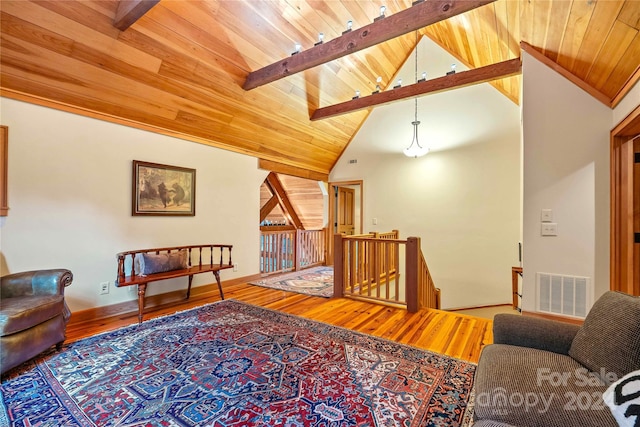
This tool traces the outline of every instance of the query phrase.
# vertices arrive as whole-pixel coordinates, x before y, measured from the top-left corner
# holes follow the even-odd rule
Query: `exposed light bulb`
[[[422,73],[422,79],[425,80],[426,80],[427,73],[425,72],[427,71],[423,72]]]
[[[318,40],[319,42],[323,42],[324,38],[324,33],[322,32],[320,32],[318,36]]]
[[[347,30],[352,30],[353,22],[352,20],[348,20],[347,23]]]
[[[383,17],[385,16],[386,8],[386,6],[382,5],[380,8],[380,16]]]
[[[380,76],[378,76],[376,80],[376,82],[375,91],[371,94],[379,93],[381,89],[380,86],[381,80],[382,82],[382,77]]]
[[[301,44],[299,43],[295,43],[294,49],[295,49],[293,53],[291,54],[293,55],[299,53],[301,50]]]

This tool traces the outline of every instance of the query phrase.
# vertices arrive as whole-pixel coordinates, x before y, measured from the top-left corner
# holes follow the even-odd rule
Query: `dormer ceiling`
[[[31,1],[1,0],[0,9],[2,13],[0,59],[1,95],[153,131],[258,157],[269,164],[316,172],[327,175],[372,109],[362,110],[317,121],[309,120],[316,109],[350,100],[357,89],[366,95],[375,89],[377,76],[382,76],[381,89],[391,90],[396,72],[411,55],[417,39],[413,32],[250,90],[242,89],[249,73],[290,56],[299,42],[303,50],[311,49],[322,31],[325,42],[340,36],[351,19],[354,31],[371,23],[385,4],[387,17],[411,7],[411,1],[295,0],[266,1],[260,0],[188,1],[164,0],[148,6],[149,10],[122,27],[122,9],[141,2],[133,0]],[[432,39],[471,69],[520,57],[520,41],[524,41],[551,62],[585,83],[604,102],[614,102],[622,90],[637,80],[640,61],[640,1],[579,1],[499,0],[418,30],[418,34]],[[521,76],[517,75],[490,83],[513,102],[519,103]]]

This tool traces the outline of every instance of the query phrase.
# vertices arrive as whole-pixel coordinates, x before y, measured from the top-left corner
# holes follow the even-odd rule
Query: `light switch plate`
[[[551,222],[553,219],[553,213],[551,209],[542,209],[541,212],[541,221],[544,222]]]

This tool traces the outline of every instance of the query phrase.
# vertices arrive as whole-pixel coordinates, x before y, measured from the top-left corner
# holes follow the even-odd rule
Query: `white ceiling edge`
[[[504,138],[508,134],[513,136],[518,142],[520,137],[520,107],[514,103],[487,82],[476,85],[425,96],[418,97],[418,119],[421,123],[418,128],[420,145],[429,147],[432,152],[448,150],[463,146]],[[402,150],[411,144],[413,128],[415,97],[406,100],[374,108],[341,157],[351,159],[370,154],[390,154],[403,156]],[[425,70],[429,79],[444,76],[451,68],[451,63],[456,63],[456,72],[469,70],[445,50],[427,37],[423,37],[418,45],[418,79]],[[404,86],[415,83],[415,50],[400,69],[392,86],[396,84],[398,78],[402,78]]]

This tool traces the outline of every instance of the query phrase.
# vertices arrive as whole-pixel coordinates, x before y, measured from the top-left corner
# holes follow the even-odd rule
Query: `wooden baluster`
[[[228,257],[229,261],[228,265],[233,265],[232,260],[232,246],[228,246],[228,255],[229,253]]]
[[[295,232],[293,253],[294,255],[294,270],[296,271],[300,270],[300,265],[301,261],[300,258],[302,253],[301,250],[302,241],[302,237],[301,233],[299,229],[296,229]]]
[[[198,247],[199,255],[199,265],[201,268],[202,264],[202,246],[200,246]]]
[[[192,265],[191,257],[192,253],[192,249],[190,246],[188,249],[188,266],[191,267]]]

